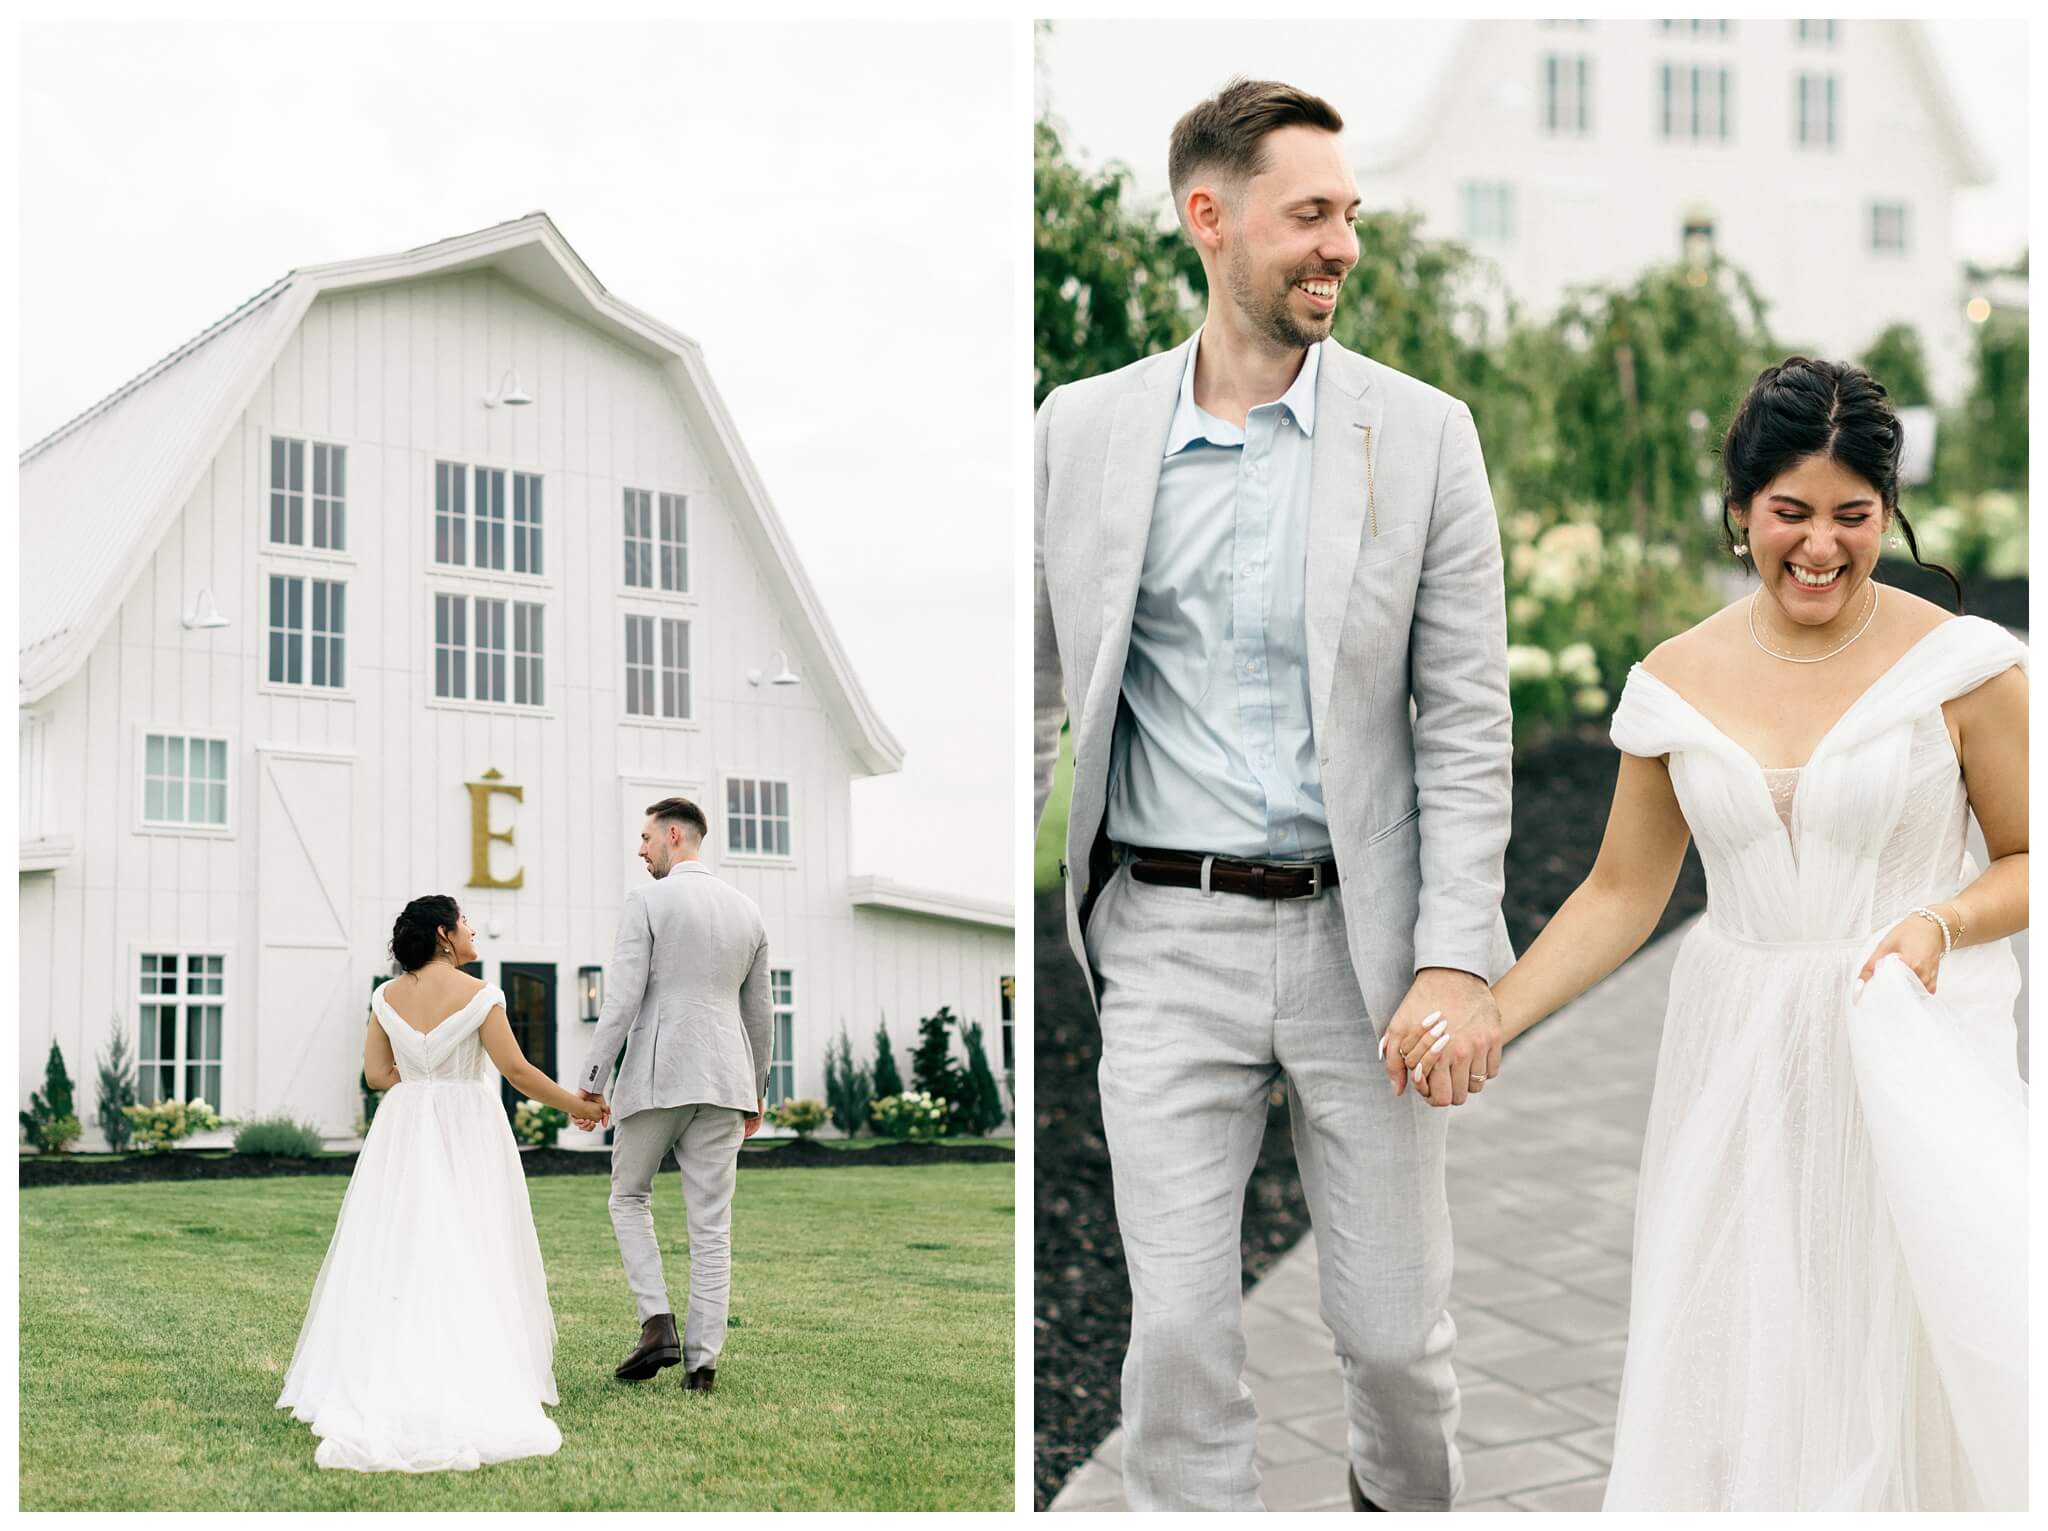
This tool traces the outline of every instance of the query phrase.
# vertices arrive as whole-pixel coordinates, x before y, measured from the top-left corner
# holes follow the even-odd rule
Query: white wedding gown
[[[554,1326],[524,1173],[478,1029],[503,993],[488,986],[426,1034],[412,1028],[376,992],[372,1012],[389,1037],[401,1078],[379,1105],[348,1187],[277,1407],[288,1408],[318,1436],[317,1466],[362,1471],[431,1472],[556,1452],[561,1434],[541,1406],[558,1402],[552,1370]]]
[[[1945,901],[1980,873],[1966,850],[1967,801],[1940,706],[2026,659],[2026,649],[1993,623],[1962,617],[1931,630],[1846,711],[1800,770],[1783,816],[1761,764],[1640,665],[1632,671],[1613,720],[1613,740],[1627,754],[1670,757],[1670,777],[1708,874],[1709,906],[1678,952],[1656,1070],[1637,1200],[1629,1336],[1605,1509],[2024,1509],[2027,1465],[2026,1089],[2014,1062],[2018,966],[2006,940],[1959,949],[1943,961],[1933,996],[1894,958],[1852,999],[1852,981],[1882,937],[1915,906]]]

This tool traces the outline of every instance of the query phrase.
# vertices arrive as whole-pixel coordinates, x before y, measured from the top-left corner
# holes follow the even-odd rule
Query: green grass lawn
[[[603,1177],[544,1177],[528,1182],[557,1323],[560,1453],[461,1473],[368,1475],[315,1469],[311,1431],[273,1407],[347,1182],[338,1176],[33,1189],[20,1192],[20,1509],[1008,1510],[1013,1505],[1013,1173],[1005,1164],[743,1172],[735,1205],[731,1328],[712,1395],[685,1394],[677,1367],[637,1386],[613,1382],[611,1370],[639,1336],[608,1218]],[[671,1292],[687,1294],[686,1239],[674,1172],[658,1186],[657,1217]]]
[[[1041,892],[1060,886],[1059,863],[1064,854],[1073,772],[1070,730],[1062,728],[1054,779],[1038,829],[1034,849],[1034,890]]]

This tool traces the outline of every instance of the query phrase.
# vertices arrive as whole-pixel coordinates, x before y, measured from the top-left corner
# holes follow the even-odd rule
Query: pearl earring
[[[1900,549],[1903,545],[1903,540],[1899,532],[1895,529],[1891,534],[1888,540],[1890,547],[1894,550]]]
[[[1745,541],[1733,543],[1732,550],[1737,557],[1747,556],[1749,550],[1748,545]]]

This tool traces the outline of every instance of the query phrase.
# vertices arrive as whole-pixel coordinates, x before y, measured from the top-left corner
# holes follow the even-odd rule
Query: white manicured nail
[[[1447,1045],[1448,1039],[1447,1035],[1439,1038],[1429,1051],[1425,1056],[1431,1056],[1440,1051]]]
[[[1381,1060],[1384,1061],[1386,1045],[1386,1038],[1383,1033],[1378,1040],[1378,1054]]]

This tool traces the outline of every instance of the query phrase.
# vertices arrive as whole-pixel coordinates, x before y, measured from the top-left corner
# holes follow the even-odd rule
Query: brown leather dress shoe
[[[661,1368],[678,1364],[682,1355],[673,1314],[663,1313],[651,1317],[644,1322],[639,1344],[615,1370],[615,1378],[622,1381],[641,1381],[654,1376]]]
[[[684,1390],[708,1392],[713,1391],[715,1379],[715,1368],[707,1366],[686,1372],[684,1383]]]
[[[1383,1511],[1383,1507],[1365,1497],[1357,1479],[1354,1469],[1347,1465],[1347,1477],[1352,1511]]]

